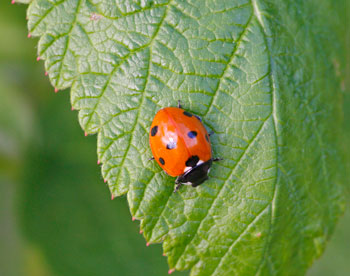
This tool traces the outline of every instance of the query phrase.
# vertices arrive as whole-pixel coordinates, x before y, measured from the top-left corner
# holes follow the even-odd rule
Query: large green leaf
[[[31,36],[40,36],[38,52],[56,89],[71,87],[71,99],[73,107],[78,110],[81,127],[89,134],[98,133],[98,158],[102,165],[102,175],[107,181],[114,197],[127,193],[132,216],[141,220],[141,226],[148,243],[162,242],[171,270],[191,269],[191,275],[302,275],[315,258],[321,254],[343,208],[341,183],[344,179],[338,149],[342,110],[340,84],[341,80],[335,69],[343,58],[344,50],[337,42],[336,29],[339,23],[332,1],[227,0],[215,1],[148,0],[143,1],[119,0],[32,0],[28,10],[28,25]],[[209,180],[196,189],[185,187],[173,194],[174,179],[164,174],[157,165],[147,161],[151,154],[148,144],[148,128],[157,109],[175,104],[180,98],[185,108],[201,116],[207,127],[214,131],[213,142],[214,155],[223,157],[224,161],[214,165]]]

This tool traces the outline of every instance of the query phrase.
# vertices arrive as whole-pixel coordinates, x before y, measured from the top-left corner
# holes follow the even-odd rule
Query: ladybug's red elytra
[[[189,185],[196,187],[208,179],[208,174],[213,161],[222,160],[218,158],[212,158],[212,153],[209,135],[199,117],[183,110],[179,102],[178,107],[167,107],[159,110],[155,116],[151,125],[149,136],[150,144],[153,156],[162,169],[170,176],[177,177],[175,182],[176,184],[175,192],[180,188],[182,184]]]

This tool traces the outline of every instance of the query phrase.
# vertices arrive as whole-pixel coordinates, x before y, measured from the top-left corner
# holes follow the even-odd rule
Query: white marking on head
[[[185,173],[191,169],[193,168],[191,167],[185,167],[184,172]]]
[[[203,160],[199,160],[196,165],[198,166],[199,165],[205,162]]]

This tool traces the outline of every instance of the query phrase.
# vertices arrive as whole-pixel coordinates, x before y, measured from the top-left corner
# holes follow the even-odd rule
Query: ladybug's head
[[[179,184],[180,183],[190,185],[192,185],[192,187],[195,187],[201,184],[206,180],[208,179],[208,175],[210,168],[212,164],[212,159],[209,159],[209,160],[196,166],[192,168],[182,175],[178,176],[175,182],[175,183]]]

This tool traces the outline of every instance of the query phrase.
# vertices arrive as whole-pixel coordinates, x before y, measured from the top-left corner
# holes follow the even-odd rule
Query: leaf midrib
[[[276,143],[275,147],[276,151],[275,159],[276,165],[276,172],[273,191],[273,195],[271,203],[270,219],[269,228],[267,235],[263,253],[261,257],[260,265],[258,265],[255,275],[257,275],[265,262],[267,258],[265,257],[268,251],[268,247],[270,246],[272,232],[274,221],[275,216],[276,218],[276,200],[278,192],[278,187],[279,171],[278,166],[279,156],[278,129],[277,121],[278,123],[277,114],[277,104],[276,100],[277,96],[277,87],[275,82],[275,78],[274,61],[272,57],[271,50],[271,43],[267,35],[266,27],[264,23],[260,9],[258,5],[258,0],[252,0],[253,10],[258,22],[262,30],[264,39],[268,54],[269,60],[269,65],[268,72],[270,72],[269,76],[271,92],[271,102],[273,122],[275,134],[275,139]]]

